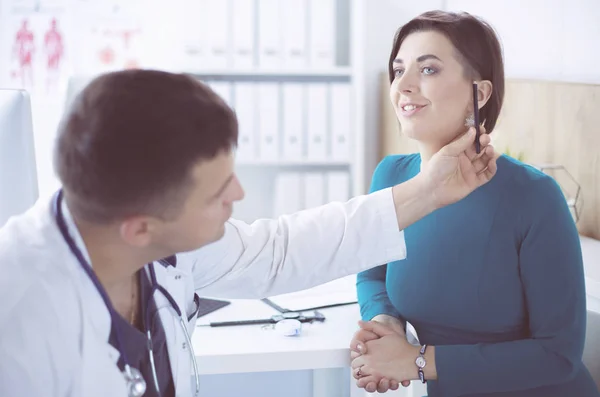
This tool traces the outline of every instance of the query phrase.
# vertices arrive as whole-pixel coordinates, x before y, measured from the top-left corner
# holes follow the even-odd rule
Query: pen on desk
[[[308,315],[298,312],[287,312],[274,315],[268,318],[249,320],[226,321],[222,322],[212,322],[204,324],[197,324],[197,327],[218,327],[229,326],[250,325],[271,324],[275,324],[280,321],[287,319],[294,319],[304,323],[321,322],[325,321],[325,316],[320,312],[315,310],[312,315]]]
[[[197,327],[217,327],[228,326],[249,325],[272,324],[276,322],[272,319],[258,319],[256,320],[246,320],[234,321],[214,322],[203,324],[198,324]]]

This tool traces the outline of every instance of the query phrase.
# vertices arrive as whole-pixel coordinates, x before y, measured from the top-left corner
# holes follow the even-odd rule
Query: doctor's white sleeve
[[[407,257],[403,231],[399,231],[391,187],[368,195],[358,196],[345,203],[336,202],[273,219],[262,219],[249,224],[234,220],[227,221],[224,237],[218,241],[193,252],[182,255],[182,260],[193,262],[194,282],[199,295],[228,298],[261,298],[308,288],[339,278]]]

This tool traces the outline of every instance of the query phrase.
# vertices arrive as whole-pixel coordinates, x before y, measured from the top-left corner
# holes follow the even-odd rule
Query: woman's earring
[[[470,114],[465,120],[465,126],[470,127],[474,126],[475,122],[474,114]]]

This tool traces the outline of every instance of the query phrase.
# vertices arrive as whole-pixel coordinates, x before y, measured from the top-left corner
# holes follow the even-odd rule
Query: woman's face
[[[390,89],[390,97],[401,125],[403,134],[424,144],[436,146],[440,148],[466,130],[465,123],[466,117],[472,114],[472,81],[466,77],[464,67],[459,61],[456,49],[444,35],[435,31],[425,31],[409,34],[402,43],[393,63],[394,79]],[[484,82],[480,86],[479,107],[483,107],[491,92],[491,83]]]

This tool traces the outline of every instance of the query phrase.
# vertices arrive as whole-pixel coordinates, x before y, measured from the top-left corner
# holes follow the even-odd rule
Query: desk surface
[[[324,323],[304,324],[301,335],[293,337],[280,336],[273,329],[265,329],[259,325],[220,327],[203,327],[199,325],[209,322],[267,318],[278,312],[261,301],[251,300],[233,300],[232,304],[198,319],[192,342],[198,361],[200,374],[213,374],[333,368],[350,367],[350,355],[349,344],[354,332],[358,327],[359,309],[357,304],[320,310],[327,318]]]

